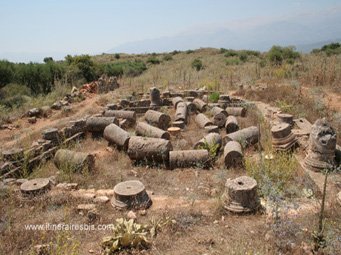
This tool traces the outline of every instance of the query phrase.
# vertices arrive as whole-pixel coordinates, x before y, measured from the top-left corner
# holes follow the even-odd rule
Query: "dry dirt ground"
[[[137,211],[137,222],[147,223],[154,219],[161,219],[168,217],[176,221],[161,229],[156,238],[152,239],[151,249],[139,251],[133,250],[121,254],[272,254],[277,254],[280,246],[283,254],[305,254],[301,251],[294,251],[304,242],[311,243],[311,234],[317,223],[318,203],[301,195],[297,195],[287,200],[299,206],[288,212],[277,227],[273,225],[268,213],[260,212],[254,215],[244,215],[240,216],[227,213],[223,210],[221,199],[226,179],[246,174],[244,169],[224,169],[222,162],[218,160],[211,169],[176,169],[171,171],[160,167],[137,166],[133,165],[126,154],[108,146],[104,139],[87,136],[85,140],[72,146],[73,150],[95,153],[96,157],[96,171],[92,173],[74,174],[68,175],[59,171],[50,160],[31,174],[28,178],[56,176],[57,182],[77,182],[82,189],[112,189],[118,182],[137,179],[143,182],[153,201],[152,207],[143,216]],[[77,205],[86,202],[69,196],[68,192],[53,190],[39,198],[30,200],[22,198],[17,187],[13,187],[15,191],[0,199],[0,254],[27,254],[32,246],[62,239],[63,234],[71,238],[73,246],[79,244],[79,254],[101,254],[100,244],[102,237],[109,235],[111,231],[68,231],[64,232],[52,231],[31,231],[23,229],[26,224],[62,223],[79,224],[111,224],[118,218],[125,217],[128,212],[115,210],[109,203],[97,206],[99,217],[91,221],[87,216],[81,215],[76,211]],[[47,119],[40,119],[36,125],[29,124],[23,119],[18,121],[19,129],[0,131],[0,135],[3,148],[27,144],[40,137],[41,131],[48,127],[61,127],[69,121],[86,115],[100,112],[103,105],[97,95],[73,106],[73,110],[70,116],[57,112]],[[203,132],[197,128],[193,117],[180,138],[171,138],[174,149],[190,149],[195,142],[203,137]],[[317,190],[301,168],[297,168],[297,176],[292,185],[298,189],[297,194],[305,184],[316,191],[316,198],[320,197]],[[328,205],[327,218],[338,227],[333,235],[341,236],[341,221],[335,205]],[[257,118],[251,113],[245,118],[240,120],[241,128],[257,124]],[[251,147],[245,153],[245,157],[253,157],[257,155],[257,147]],[[113,103],[120,93],[119,90],[107,96]],[[275,240],[268,234],[278,230],[281,232]],[[341,246],[337,242],[333,244],[336,248]],[[173,116],[175,111],[171,110],[169,114]]]

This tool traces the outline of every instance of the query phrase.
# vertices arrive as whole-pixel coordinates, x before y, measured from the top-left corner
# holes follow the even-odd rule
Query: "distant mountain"
[[[341,11],[328,13],[312,14],[302,16],[302,15],[281,20],[274,20],[266,23],[238,28],[231,26],[225,28],[207,31],[201,30],[171,36],[125,43],[109,50],[110,53],[116,52],[133,53],[160,52],[165,52],[175,50],[183,50],[206,47],[241,49],[251,49],[263,51],[268,50],[272,45],[276,45],[289,46],[287,45],[297,46],[298,50],[308,53],[311,49],[320,47],[325,44],[334,41],[340,41],[341,35]]]

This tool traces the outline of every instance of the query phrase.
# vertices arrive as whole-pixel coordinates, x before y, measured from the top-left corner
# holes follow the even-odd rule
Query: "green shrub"
[[[248,175],[256,179],[262,194],[262,195],[267,196],[272,193],[271,189],[275,189],[280,192],[285,191],[286,186],[290,184],[290,182],[293,178],[295,172],[298,167],[298,163],[293,155],[285,153],[277,153],[273,155],[273,159],[266,159],[262,158],[258,162],[253,159],[246,158],[245,163],[246,173],[247,171]]]
[[[231,57],[238,56],[238,52],[234,50],[230,49],[226,50],[225,51],[224,56],[227,57]]]
[[[147,68],[144,62],[137,60],[133,61],[117,62],[113,63],[105,64],[101,67],[103,73],[109,76],[115,76],[120,77],[124,75],[128,77],[134,77],[139,75],[143,73]]]
[[[247,61],[248,57],[248,55],[244,52],[242,53],[240,53],[239,56],[240,61],[245,62]]]
[[[193,68],[197,70],[198,71],[202,70],[204,68],[203,65],[202,61],[199,59],[194,59],[191,65],[192,67]]]
[[[186,54],[190,54],[194,53],[194,50],[188,50],[187,49]]]
[[[295,48],[290,46],[288,47],[274,46],[268,51],[267,56],[267,57],[272,64],[275,65],[281,65],[283,62],[285,60],[292,63],[294,62],[294,60],[300,57],[300,55],[296,50],[295,52]]]
[[[328,57],[329,56],[334,55],[341,54],[341,43],[332,43],[325,45],[319,49],[315,49],[310,52],[315,54],[318,53],[326,53]]]
[[[120,59],[120,55],[121,54],[117,53],[114,55],[115,59]]]
[[[181,53],[181,51],[175,50],[171,52],[171,55],[176,55],[180,53]]]
[[[217,103],[219,99],[220,94],[218,93],[220,92],[214,92],[210,94],[208,100],[209,98],[209,102],[213,103]]]
[[[154,64],[160,64],[160,60],[154,56],[153,57],[149,57],[147,60],[147,63]]]
[[[14,76],[15,72],[14,68],[14,64],[8,61],[4,60],[5,61],[0,61],[0,88],[13,81]]]
[[[239,58],[234,57],[226,59],[225,63],[227,64],[225,65],[239,65],[241,62]]]
[[[173,59],[172,55],[168,54],[164,56],[163,59],[165,61],[169,61]]]

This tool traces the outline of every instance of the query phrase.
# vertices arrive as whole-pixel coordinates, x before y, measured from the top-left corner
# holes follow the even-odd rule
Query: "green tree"
[[[301,56],[300,55],[296,50],[295,52],[295,47],[290,46],[288,47],[283,47],[274,45],[269,51],[268,50],[267,57],[272,64],[275,65],[281,65],[285,60],[289,63],[293,63],[295,59],[299,58]]]
[[[203,65],[202,61],[201,60],[197,58],[198,59],[194,59],[191,65],[192,65],[192,68],[196,69],[198,71],[202,70],[204,68]]]
[[[0,61],[0,88],[4,87],[7,84],[13,81],[14,75],[15,74],[14,69],[14,64],[8,61],[4,60]]]

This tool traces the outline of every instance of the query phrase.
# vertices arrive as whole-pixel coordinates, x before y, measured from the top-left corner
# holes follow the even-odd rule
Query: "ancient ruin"
[[[224,208],[228,211],[235,213],[249,213],[254,212],[259,209],[260,205],[259,200],[257,193],[257,182],[253,178],[246,176],[242,176],[234,179],[227,179],[225,186],[225,193],[223,194]]]
[[[114,187],[114,194],[111,200],[111,203],[114,208],[121,209],[147,209],[152,205],[152,201],[146,192],[145,187],[140,181],[135,180],[133,181],[127,181],[119,183]]]
[[[310,135],[309,140],[309,146],[307,155],[304,161],[304,165],[309,169],[315,171],[322,171],[334,168],[336,165],[335,157],[336,149],[336,134],[334,130],[325,118],[321,119],[318,119],[312,126]]]

